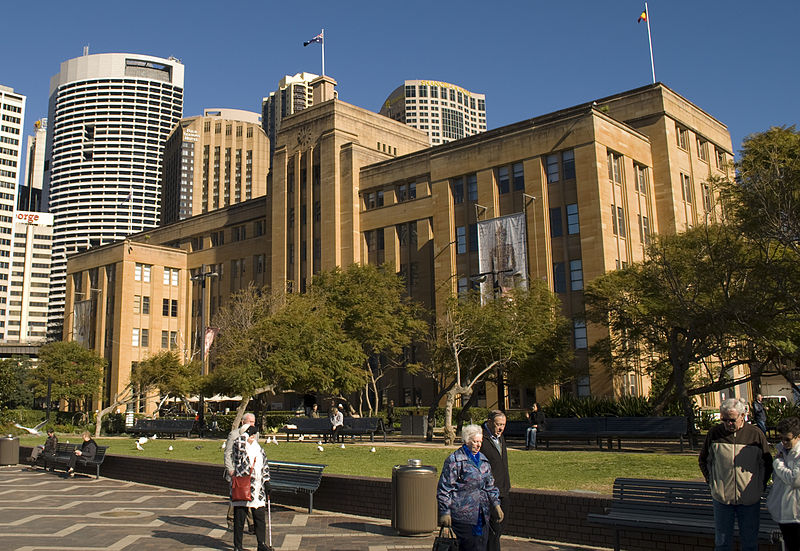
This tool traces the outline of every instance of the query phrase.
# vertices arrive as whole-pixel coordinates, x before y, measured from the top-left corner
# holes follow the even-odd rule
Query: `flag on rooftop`
[[[643,21],[647,22],[647,15],[646,11],[643,11],[640,15],[637,21],[637,23],[639,23]]]
[[[311,44],[316,43],[323,43],[324,41],[324,31],[323,31],[308,41],[305,41],[303,45],[305,47]]]

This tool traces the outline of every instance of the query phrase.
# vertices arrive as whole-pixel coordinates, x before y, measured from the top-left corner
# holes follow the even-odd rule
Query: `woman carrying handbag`
[[[269,551],[273,550],[266,542],[266,521],[265,517],[270,476],[266,453],[258,442],[258,432],[254,426],[250,426],[245,433],[235,440],[233,451],[234,474],[231,480],[231,500],[234,511],[234,551],[243,551],[243,531],[248,509],[252,511],[258,545],[258,551]]]

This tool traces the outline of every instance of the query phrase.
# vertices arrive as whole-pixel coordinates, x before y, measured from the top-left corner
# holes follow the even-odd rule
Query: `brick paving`
[[[102,478],[98,480],[85,476],[66,479],[53,473],[16,466],[0,466],[0,546],[4,551],[69,550],[154,551],[179,549],[194,550],[232,550],[232,534],[226,530],[227,501],[218,496]],[[316,511],[310,515],[303,509],[275,505],[272,509],[273,547],[281,551],[430,551],[434,536],[414,537],[397,537],[387,520]],[[503,538],[503,551],[579,550],[587,548],[512,538]],[[255,550],[255,536],[245,535],[245,549]]]

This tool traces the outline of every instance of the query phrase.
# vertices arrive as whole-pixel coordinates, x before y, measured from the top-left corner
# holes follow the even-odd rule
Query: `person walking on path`
[[[767,506],[772,517],[779,525],[783,538],[783,551],[800,551],[800,418],[794,416],[783,419],[778,423],[777,428],[780,438],[780,442],[776,447],[776,456],[773,462],[773,486],[767,498]]]
[[[759,393],[752,405],[753,420],[754,424],[766,434],[766,412],[763,403],[763,396]]]
[[[745,423],[745,408],[740,400],[733,398],[724,401],[720,407],[721,423],[712,428],[708,433],[698,459],[700,469],[710,488],[715,521],[715,550],[720,551],[733,550],[734,519],[738,524],[742,551],[756,551],[758,547],[758,538],[760,514],[760,500],[772,472],[772,460],[765,435],[753,425]]]
[[[243,551],[243,533],[245,520],[250,510],[254,523],[258,551],[266,551],[270,549],[266,542],[266,508],[270,477],[267,457],[265,452],[258,441],[258,430],[252,425],[234,441],[233,450],[234,476],[251,476],[250,489],[251,499],[247,501],[231,501],[234,511],[234,551]]]
[[[444,527],[452,527],[459,542],[459,551],[486,551],[489,533],[488,518],[492,517],[502,522],[504,513],[500,504],[500,495],[493,478],[491,466],[485,455],[480,452],[483,436],[482,428],[477,425],[467,425],[462,430],[463,445],[451,454],[444,462],[437,488],[437,496],[439,524]]]
[[[229,434],[226,441],[224,453],[224,462],[225,468],[224,477],[226,481],[230,482],[234,473],[235,465],[233,459],[233,450],[235,442],[241,435],[245,434],[248,428],[255,425],[255,415],[251,413],[245,413],[242,417],[240,426],[232,429]],[[234,510],[232,504],[229,504],[227,516],[227,527],[229,531],[233,531],[234,527]],[[246,513],[248,529],[249,533],[254,533],[254,526],[252,514],[248,508]]]
[[[539,407],[538,403],[534,402],[531,407],[531,411],[527,415],[529,422],[529,426],[526,430],[526,450],[536,449],[537,432],[541,430],[544,430],[546,421],[544,413]]]
[[[500,503],[506,519],[510,511],[510,480],[508,464],[508,453],[505,439],[503,435],[506,424],[506,416],[501,410],[494,410],[489,413],[488,418],[482,428],[482,444],[480,448],[482,454],[486,457],[490,464],[495,484],[499,492]],[[504,529],[504,517],[499,519],[493,518],[490,524],[490,532],[488,540],[488,551],[500,551],[500,539]]]

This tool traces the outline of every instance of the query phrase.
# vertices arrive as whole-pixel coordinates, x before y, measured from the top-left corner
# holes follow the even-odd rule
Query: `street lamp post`
[[[201,364],[201,375],[206,375],[206,365],[205,348],[206,334],[208,322],[205,296],[206,282],[207,278],[217,277],[219,273],[212,271],[203,271],[191,277],[191,281],[200,283],[200,305],[201,331],[199,331],[199,352]],[[204,404],[204,397],[201,392],[198,402],[198,431],[201,438],[204,434],[205,419]]]

